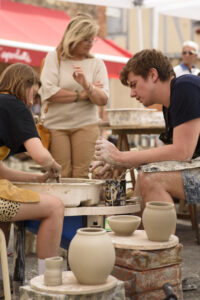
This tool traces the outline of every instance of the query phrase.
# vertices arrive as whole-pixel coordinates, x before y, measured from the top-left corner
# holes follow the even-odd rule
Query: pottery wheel
[[[138,250],[156,250],[169,248],[174,247],[179,243],[179,240],[177,236],[173,235],[171,235],[168,241],[164,242],[158,242],[150,241],[147,237],[145,230],[137,230],[130,236],[117,236],[114,232],[110,232],[108,233],[111,238],[115,248],[129,249]]]
[[[110,275],[107,280],[105,284],[97,285],[82,285],[78,283],[74,275],[71,271],[65,271],[67,272],[62,272],[62,280],[63,284],[59,286],[48,286],[44,285],[44,275],[37,276],[30,280],[30,284],[31,288],[40,291],[48,293],[64,294],[73,295],[78,295],[91,294],[106,291],[111,289],[117,285],[118,280],[114,277]]]

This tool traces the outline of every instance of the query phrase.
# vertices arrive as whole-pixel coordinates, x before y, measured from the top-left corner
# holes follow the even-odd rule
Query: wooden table
[[[166,126],[157,124],[149,125],[120,125],[122,126],[116,125],[109,125],[109,123],[107,122],[103,122],[103,121],[98,123],[101,130],[111,130],[112,132],[112,134],[120,135],[137,134],[159,134],[166,128],[164,127]]]
[[[14,258],[14,263],[13,284],[14,294],[17,295],[20,286],[24,285],[25,279],[25,221],[18,221],[20,222],[15,222],[14,227],[14,249],[15,253]],[[132,214],[140,212],[140,203],[134,204],[129,204],[125,206],[107,206],[100,204],[97,206],[93,206],[89,207],[85,206],[79,207],[65,207],[65,217],[70,216],[94,216],[105,217],[106,215],[123,214]]]
[[[115,125],[111,125],[110,126],[108,122],[100,122],[99,125],[101,132],[104,130],[109,130],[111,131],[113,135],[117,135],[118,137],[117,142],[117,146],[120,151],[130,151],[130,146],[128,140],[128,135],[132,135],[153,134],[159,134],[164,131],[165,128],[164,125],[155,124],[153,125],[121,125],[123,126]],[[134,187],[135,183],[135,178],[133,170],[130,170],[131,179],[133,187]]]

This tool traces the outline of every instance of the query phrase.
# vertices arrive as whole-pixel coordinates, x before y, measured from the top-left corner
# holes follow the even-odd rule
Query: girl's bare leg
[[[38,258],[43,259],[54,256],[58,255],[58,251],[60,246],[61,237],[63,225],[64,213],[64,205],[60,199],[50,195],[44,194],[40,194],[40,203],[21,203],[19,211],[16,216],[11,221],[30,220],[39,220],[41,221],[37,237],[37,252]]]

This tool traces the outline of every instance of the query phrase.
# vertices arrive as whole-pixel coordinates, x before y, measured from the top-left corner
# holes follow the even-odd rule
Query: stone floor
[[[187,279],[187,283],[196,285],[197,289],[196,290],[188,291],[184,291],[184,300],[199,300],[200,298],[200,245],[197,244],[196,240],[195,233],[191,228],[191,222],[189,221],[182,220],[178,220],[176,235],[178,236],[180,241],[183,245],[183,254],[182,273],[182,277],[183,279]]]

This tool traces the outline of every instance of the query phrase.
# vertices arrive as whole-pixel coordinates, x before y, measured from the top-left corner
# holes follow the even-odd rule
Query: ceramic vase
[[[174,206],[174,204],[166,202],[160,202],[154,201],[156,202],[150,202],[146,203],[146,206],[143,213],[142,218],[143,225],[147,235],[148,239],[152,241],[164,242],[169,240],[171,234],[174,234],[176,226],[176,212]]]
[[[115,260],[115,250],[113,245],[111,239],[107,233],[104,228],[84,228],[78,229],[76,234],[72,240],[70,244],[68,255],[69,265],[77,280],[80,284],[91,285],[97,285],[105,283],[112,270],[114,266]]]
[[[45,267],[44,280],[44,284],[47,286],[55,286],[62,285],[62,270],[63,258],[58,256],[57,257],[53,257],[45,259]]]

